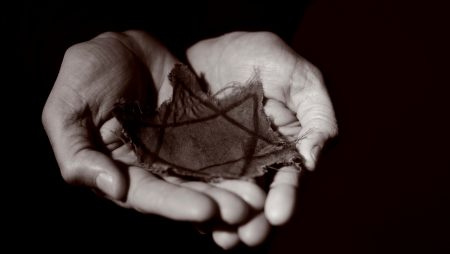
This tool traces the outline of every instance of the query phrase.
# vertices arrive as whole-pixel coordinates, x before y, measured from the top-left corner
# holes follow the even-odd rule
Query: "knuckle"
[[[120,34],[121,37],[119,38],[123,38],[123,39],[131,37],[148,37],[148,34],[145,32],[140,30],[130,29],[132,30],[128,30]]]
[[[70,69],[76,67],[80,68],[82,67],[88,69],[94,69],[99,64],[99,60],[96,53],[99,51],[99,46],[95,44],[90,41],[84,42],[73,45],[67,49],[65,53],[63,62],[63,66],[67,67]]]
[[[130,46],[132,44],[131,42],[131,38],[136,35],[140,34],[140,32],[136,30],[127,30],[129,31],[121,32],[105,32],[99,35],[92,40],[95,41],[99,39],[106,40],[111,44],[117,46],[122,47],[126,45]]]
[[[134,41],[138,39],[138,38],[142,38],[146,36],[146,33],[142,31],[136,30],[126,30],[128,31],[120,32],[105,32],[101,34],[94,38],[94,40],[100,39],[107,40],[108,40],[108,43],[121,48],[125,47],[129,49],[135,48],[134,47]]]
[[[264,46],[264,45],[268,46],[284,44],[284,41],[276,34],[272,32],[268,31],[259,31],[255,32],[232,32],[225,35],[223,37],[231,39],[231,41],[243,41],[247,42],[251,41],[255,41],[257,45],[259,45]]]
[[[118,32],[106,31],[108,32],[104,32],[95,37],[96,38],[108,38],[119,39],[123,37],[124,36],[123,33]]]
[[[66,51],[64,57],[66,59],[68,59],[72,62],[83,63],[83,65],[87,65],[87,68],[92,68],[98,65],[103,63],[117,54],[121,53],[127,43],[127,35],[117,32],[106,32],[97,36],[91,40],[75,44],[69,47]]]
[[[209,220],[214,216],[216,208],[213,205],[209,204],[202,207],[191,207],[189,210],[189,212],[194,221],[201,222]]]
[[[148,34],[143,31],[135,29],[131,29],[121,32],[116,32],[110,31],[104,32],[95,37],[94,39],[97,38],[108,38],[122,41],[127,40],[131,37],[145,36]]]
[[[283,48],[287,47],[286,43],[276,34],[272,32],[266,31],[261,31],[257,32],[254,32],[248,33],[244,35],[248,40],[255,41],[255,45],[260,45],[260,47],[265,48],[277,48],[281,46]]]
[[[65,53],[65,58],[77,57],[78,56],[81,54],[82,54],[87,51],[88,46],[88,42],[82,42],[73,45],[68,48]]]
[[[282,39],[276,34],[272,32],[266,31],[259,31],[261,32],[256,32],[249,34],[255,37],[255,39],[262,39],[265,41],[271,42],[275,42],[277,43],[282,42]]]

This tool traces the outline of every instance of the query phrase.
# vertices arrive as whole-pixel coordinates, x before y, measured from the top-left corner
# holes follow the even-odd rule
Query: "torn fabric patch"
[[[295,165],[299,168],[302,160],[293,143],[288,141],[278,133],[272,130],[270,122],[263,110],[263,103],[264,95],[261,81],[256,75],[246,86],[234,88],[232,92],[224,98],[219,99],[202,91],[199,81],[186,65],[177,64],[168,76],[174,89],[172,99],[162,104],[156,112],[142,112],[142,107],[134,103],[121,103],[116,106],[114,112],[116,117],[123,126],[123,131],[137,156],[141,166],[156,174],[165,175],[169,174],[209,181],[215,179],[248,179],[263,175],[266,171],[267,167],[275,165]]]

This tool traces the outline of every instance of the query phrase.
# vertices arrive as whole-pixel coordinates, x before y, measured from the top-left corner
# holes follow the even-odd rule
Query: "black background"
[[[24,1],[14,7],[2,9],[4,54],[13,58],[4,61],[7,79],[4,83],[3,124],[8,142],[3,176],[5,221],[6,241],[15,249],[105,251],[125,249],[127,253],[143,252],[154,253],[172,252],[215,253],[220,251],[207,236],[198,235],[191,225],[140,214],[120,208],[81,188],[69,186],[63,182],[40,121],[42,108],[55,79],[65,50],[73,44],[87,40],[104,31],[134,29],[144,29],[159,38],[182,59],[184,50],[198,40],[235,30],[269,30],[278,34],[299,53],[321,69],[336,110],[341,134],[324,151],[316,172],[304,176],[300,189],[297,213],[287,226],[276,228],[264,246],[250,250],[242,247],[234,252],[277,253],[450,253],[450,208],[449,111],[450,107],[449,44],[450,19],[447,6],[439,2],[387,1],[330,1],[318,0],[293,3],[281,1],[266,2],[210,1],[182,3],[149,1],[145,4],[134,1],[96,3],[79,1],[57,3]]]

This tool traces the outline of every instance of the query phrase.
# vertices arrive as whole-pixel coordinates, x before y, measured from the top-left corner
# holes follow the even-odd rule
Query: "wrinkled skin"
[[[167,75],[178,60],[163,46],[147,34],[139,31],[128,31],[123,33],[104,33],[89,41],[75,45],[67,50],[57,79],[45,106],[42,117],[44,126],[50,140],[63,177],[69,183],[87,186],[95,189],[119,205],[145,213],[155,214],[176,220],[189,221],[201,225],[206,222],[217,245],[228,250],[241,242],[250,246],[258,245],[266,238],[272,225],[281,225],[287,222],[294,211],[299,174],[297,170],[287,167],[280,170],[275,176],[267,194],[254,182],[229,180],[213,184],[184,180],[174,177],[160,178],[135,165],[136,158],[127,145],[122,142],[117,134],[122,128],[112,114],[113,105],[120,99],[133,100],[157,106],[171,97],[172,91]],[[264,32],[256,33],[241,33],[236,32],[197,43],[187,50],[188,61],[196,73],[204,76],[213,93],[235,82],[245,83],[255,69],[259,69],[267,102],[264,109],[280,133],[291,139],[302,138],[297,147],[304,158],[307,169],[314,169],[317,157],[326,140],[337,134],[337,127],[332,106],[318,70],[298,55],[274,34]]]

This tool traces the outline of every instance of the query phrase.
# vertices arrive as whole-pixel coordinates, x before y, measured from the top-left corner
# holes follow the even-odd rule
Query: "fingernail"
[[[113,179],[111,175],[105,173],[101,173],[97,176],[96,181],[97,188],[103,192],[108,195],[113,196]]]

